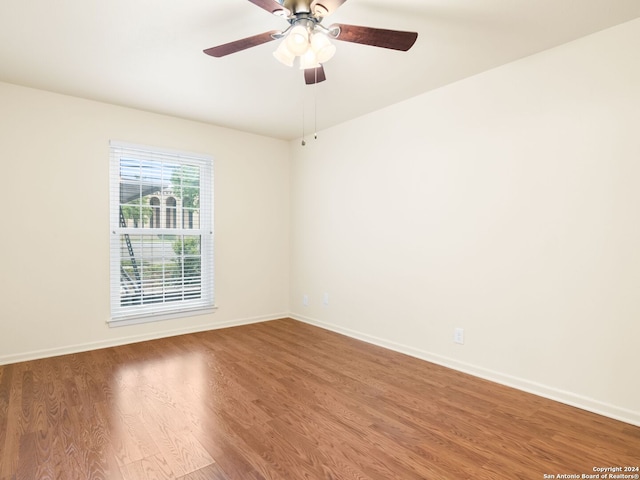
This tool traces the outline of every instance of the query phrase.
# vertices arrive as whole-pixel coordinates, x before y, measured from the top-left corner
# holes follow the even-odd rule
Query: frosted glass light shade
[[[286,38],[287,46],[291,52],[295,55],[303,55],[307,51],[309,44],[309,34],[306,26],[298,25],[293,27]]]
[[[300,56],[300,69],[305,70],[305,69],[316,68],[320,67],[320,63],[314,50],[311,47],[304,55]]]
[[[324,33],[320,32],[316,32],[312,35],[311,42],[311,48],[315,51],[317,58],[318,63],[324,63],[331,59],[334,55],[336,51],[336,47],[331,43],[329,39]]]
[[[287,46],[287,42],[283,40],[279,45],[277,49],[273,53],[274,57],[282,63],[287,66],[292,67],[295,61],[296,55],[291,52]]]

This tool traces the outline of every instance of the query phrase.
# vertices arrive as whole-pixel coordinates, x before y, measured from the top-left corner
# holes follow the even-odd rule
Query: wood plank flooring
[[[288,319],[269,322],[0,367],[0,480],[151,480],[227,480],[336,479],[353,480],[484,479],[541,479],[562,474],[594,474],[593,467],[640,466],[640,428],[514,390]]]

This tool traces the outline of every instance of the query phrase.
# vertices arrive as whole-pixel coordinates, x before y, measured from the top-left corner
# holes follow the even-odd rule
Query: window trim
[[[214,252],[213,163],[213,157],[206,155],[126,143],[111,140],[109,144],[110,175],[109,180],[110,198],[110,316],[107,323],[110,327],[114,327],[159,321],[183,317],[188,317],[212,313],[216,310],[214,290],[215,283]],[[199,301],[185,300],[155,304],[128,306],[121,306],[121,283],[120,276],[121,254],[121,235],[127,233],[131,235],[148,235],[148,231],[141,230],[152,230],[159,234],[186,235],[193,234],[201,236],[201,297]],[[170,228],[146,228],[121,227],[120,222],[120,164],[123,157],[134,159],[196,165],[200,166],[200,229]]]

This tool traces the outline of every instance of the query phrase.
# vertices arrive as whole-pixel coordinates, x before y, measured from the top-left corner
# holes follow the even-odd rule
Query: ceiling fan
[[[203,52],[214,57],[222,57],[275,40],[283,39],[273,56],[287,66],[292,66],[298,57],[300,67],[304,72],[305,84],[315,84],[326,80],[323,64],[334,56],[336,49],[331,40],[337,40],[403,51],[408,51],[416,41],[418,34],[414,32],[391,30],[337,23],[327,27],[321,24],[324,17],[332,13],[347,0],[248,0],[253,4],[275,15],[285,18],[290,24],[284,31],[270,31],[207,49]]]

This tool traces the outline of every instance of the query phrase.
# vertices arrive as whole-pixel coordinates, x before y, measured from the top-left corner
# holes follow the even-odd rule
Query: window
[[[177,203],[175,198],[171,197],[166,199],[166,228],[176,228],[176,207]]]
[[[151,207],[150,220],[150,224],[151,228],[160,228],[160,201],[158,197],[152,197],[149,201]]]
[[[110,142],[111,180],[111,240],[110,245],[111,269],[111,324],[121,325],[210,312],[214,307],[213,284],[213,257],[212,158],[195,155],[153,150],[148,148]]]

